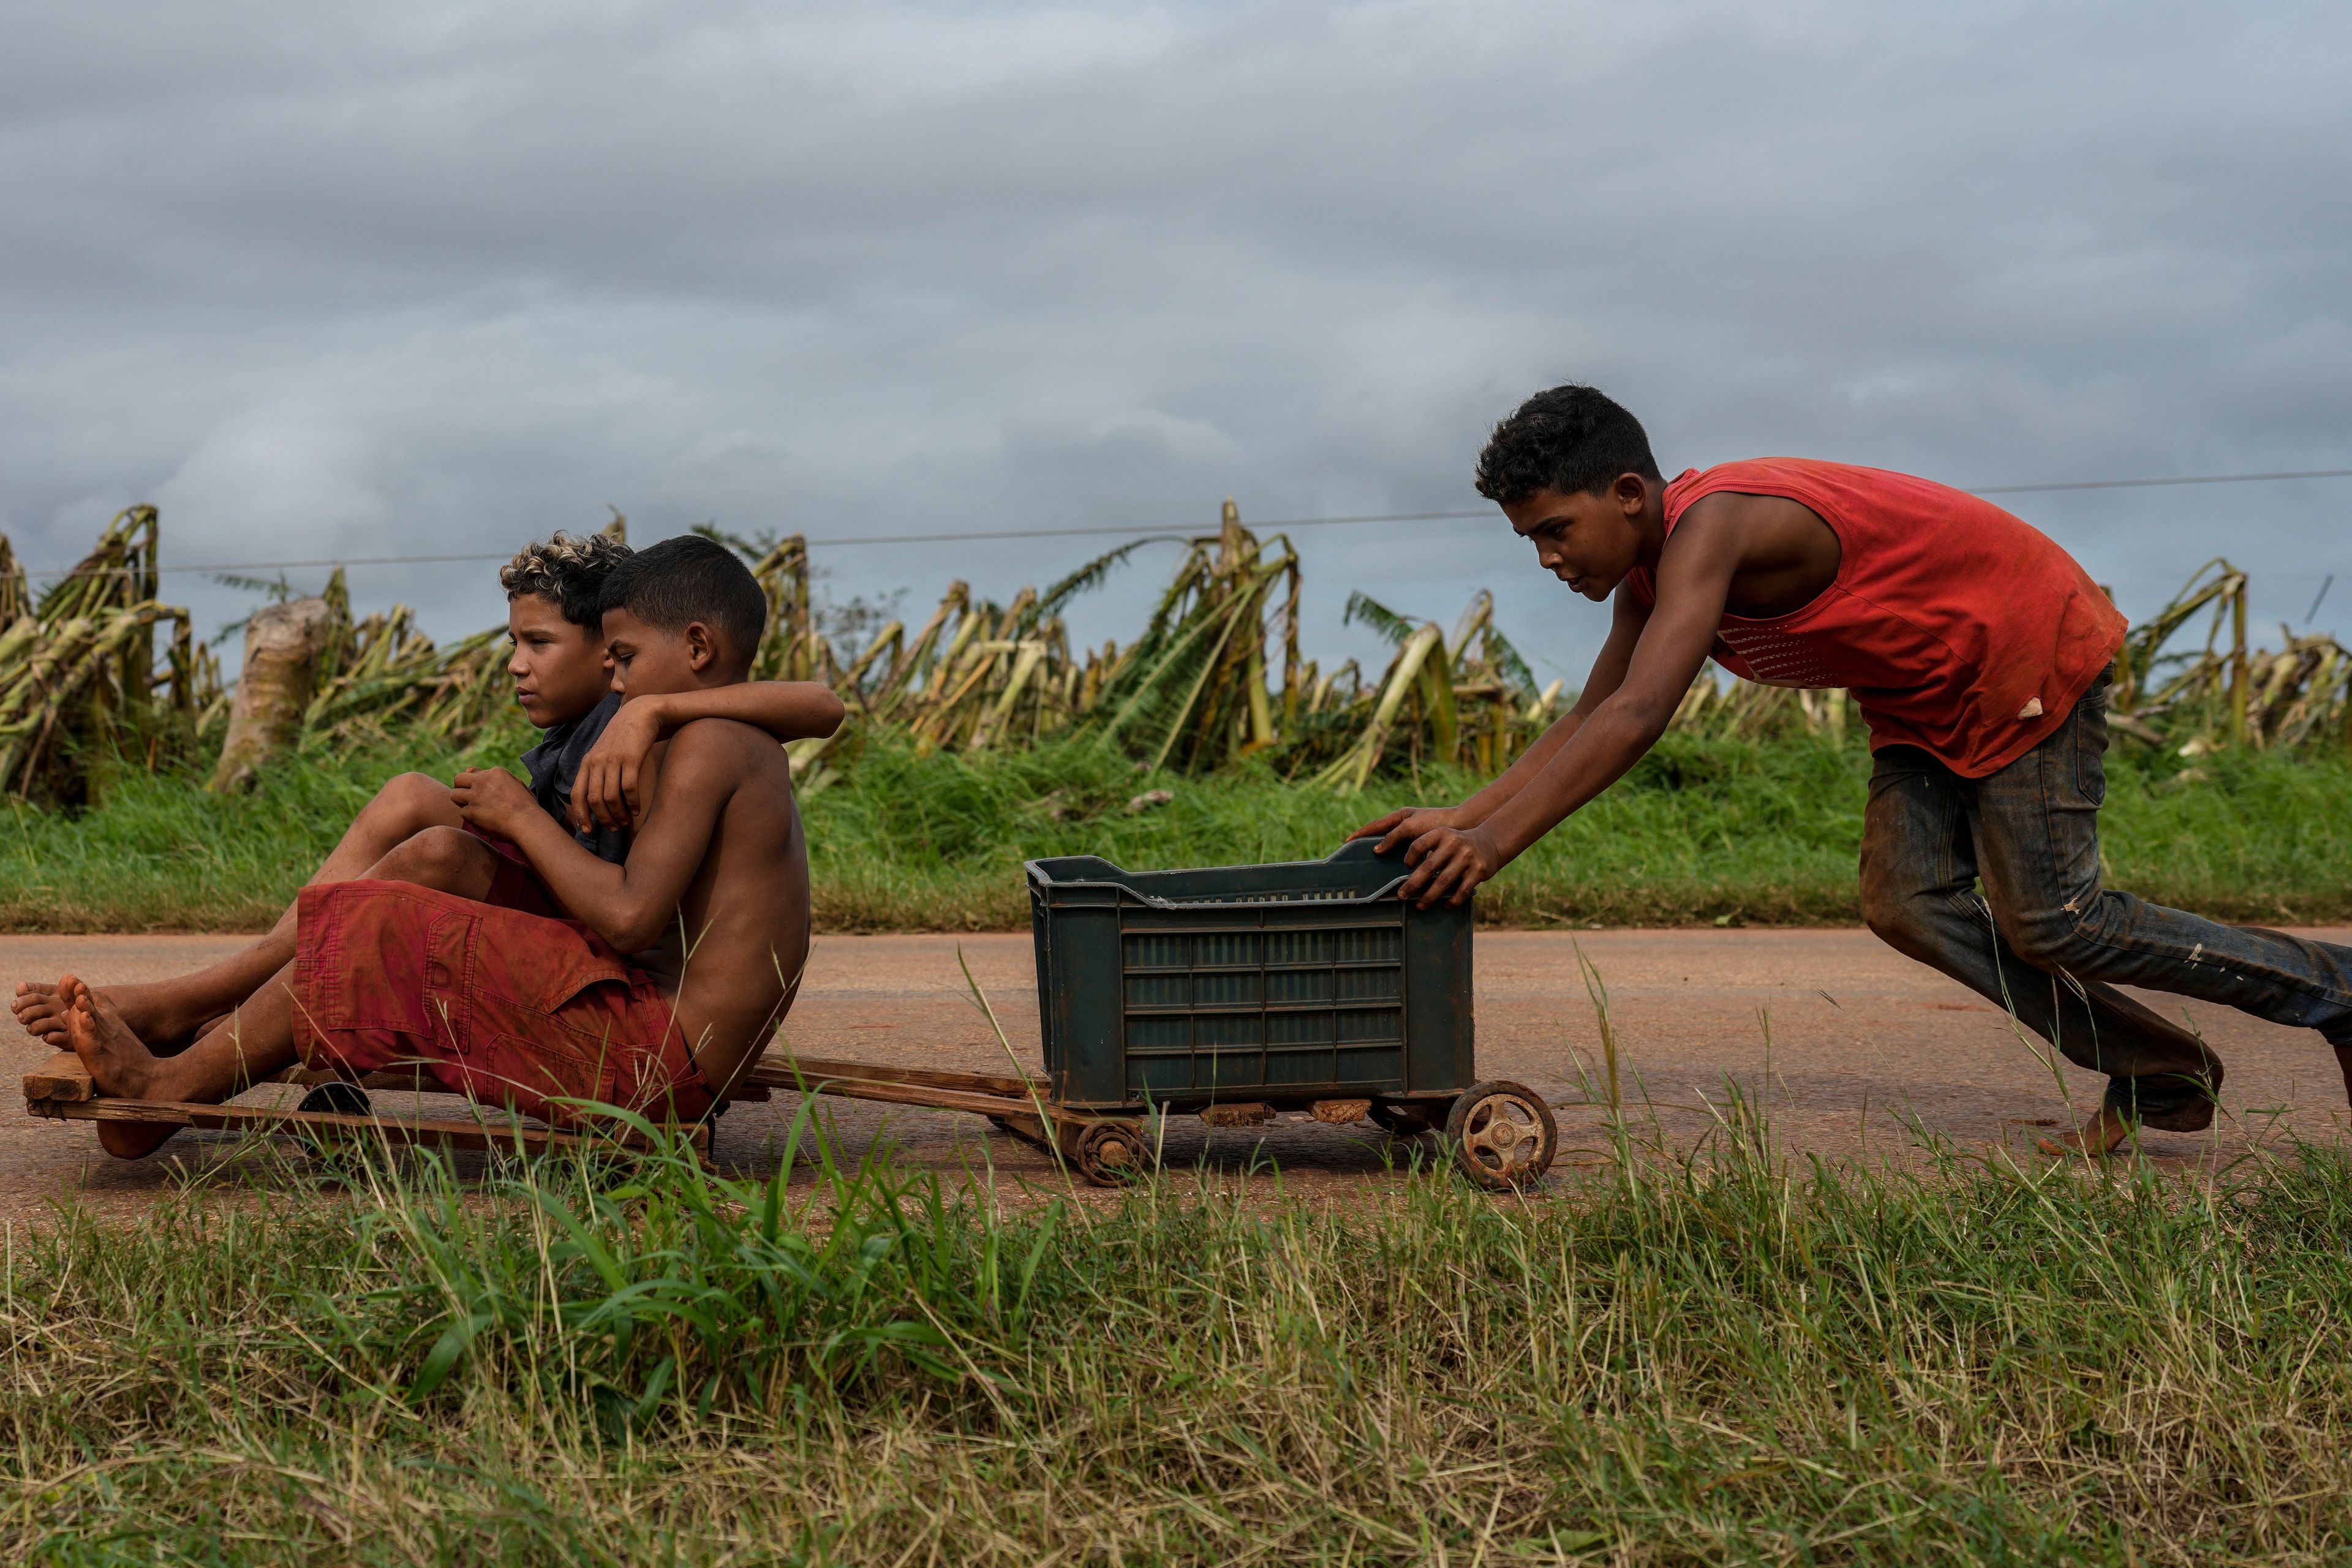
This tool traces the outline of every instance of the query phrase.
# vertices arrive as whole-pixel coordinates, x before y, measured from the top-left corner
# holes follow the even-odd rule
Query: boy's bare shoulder
[[[722,772],[742,776],[756,776],[772,770],[789,778],[789,763],[782,746],[771,734],[751,724],[725,718],[703,717],[683,723],[668,739],[667,766],[672,769],[683,767],[698,772]]]

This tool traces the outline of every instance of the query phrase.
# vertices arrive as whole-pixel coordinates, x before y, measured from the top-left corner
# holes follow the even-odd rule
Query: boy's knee
[[[1864,921],[1870,931],[1891,947],[1909,957],[1921,958],[1934,947],[1932,923],[1926,910],[1920,907],[1921,895],[1888,895],[1873,898],[1866,889],[1863,903]]]
[[[1913,886],[1899,874],[1899,858],[1866,857],[1863,865],[1860,887],[1862,911],[1865,925],[1880,939],[1906,956],[1918,957],[1933,945],[1934,921],[1925,900],[1936,896]]]
[[[451,802],[449,785],[421,772],[398,774],[383,785],[362,814],[372,826],[397,844],[436,826],[446,829],[456,809]]]
[[[2001,934],[2013,952],[2025,962],[2043,970],[2095,978],[2104,951],[2088,938],[2078,922],[2073,918],[2055,912],[2047,916],[2000,921]]]
[[[480,840],[458,828],[431,826],[406,838],[379,860],[369,875],[377,879],[404,881],[472,897],[480,897],[480,887],[495,870],[495,852]]]

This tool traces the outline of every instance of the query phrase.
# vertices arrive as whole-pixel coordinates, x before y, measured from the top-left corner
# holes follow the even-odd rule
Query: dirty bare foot
[[[65,1035],[70,1047],[89,1071],[97,1089],[110,1098],[152,1099],[158,1061],[109,1003],[79,979],[67,973],[56,987]],[[110,1153],[128,1160],[145,1156],[167,1140],[177,1128],[150,1124],[102,1121],[98,1124],[99,1142]]]
[[[11,1011],[25,1032],[60,1051],[69,1049],[65,1031],[63,1004],[58,1000],[57,985],[35,982],[19,982],[11,1001]]]
[[[2074,1155],[2098,1158],[2111,1153],[2125,1143],[2131,1136],[2132,1125],[2129,1121],[2110,1109],[2103,1108],[2098,1114],[2074,1133],[2063,1139],[2041,1139],[2037,1144],[2043,1154],[2054,1156]]]
[[[177,998],[169,984],[139,984],[93,988],[95,996],[113,1009],[118,1019],[157,1056],[175,1055],[200,1036],[209,1020],[192,1016],[187,1005]],[[21,1028],[58,1050],[69,1049],[65,1025],[66,1004],[59,997],[58,985],[36,982],[20,982],[10,1005]]]

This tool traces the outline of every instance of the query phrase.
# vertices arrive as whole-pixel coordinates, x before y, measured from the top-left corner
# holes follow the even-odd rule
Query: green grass
[[[547,1164],[464,1185],[433,1162],[347,1170],[350,1194],[290,1202],[187,1193],[126,1226],[76,1211],[9,1236],[0,1303],[0,1549],[33,1563],[1121,1563],[2320,1562],[2352,1552],[2351,1168],[2337,1151],[2298,1151],[2207,1180],[1935,1159],[1918,1171],[1785,1167],[1737,1105],[1713,1148],[1678,1160],[1622,1142],[1616,1161],[1530,1198],[1486,1199],[1449,1176],[1410,1176],[1347,1208],[1234,1194],[1178,1173],[1119,1198],[1073,1205],[1049,1193],[1004,1207],[947,1196],[929,1179],[823,1163],[815,1186],[718,1177],[687,1157],[654,1158],[612,1177]],[[262,1191],[315,1188],[319,1173],[254,1155]]]
[[[1320,857],[1360,823],[1393,805],[1459,798],[1478,781],[1449,773],[1382,782],[1360,797],[1337,796],[1255,771],[1205,779],[1138,775],[1131,763],[1090,748],[1068,745],[996,757],[919,757],[898,746],[871,749],[807,803],[814,895],[821,930],[1021,930],[1029,920],[1019,865],[1027,857],[1093,852],[1134,868]],[[1864,752],[1801,740],[1759,745],[1671,736],[1620,784],[1523,857],[1480,897],[1486,919],[1517,924],[1843,923],[1857,920],[1855,871],[1868,764]],[[223,801],[179,778],[132,772],[108,783],[100,806],[75,816],[16,806],[0,824],[0,930],[256,929],[268,923],[382,780],[406,767],[446,774],[465,760],[510,761],[523,738],[502,733],[459,760],[431,752],[304,761],[274,771],[256,795]],[[2229,920],[2317,922],[2352,919],[2352,765],[2336,754],[2253,754],[2208,759],[2193,771],[2133,746],[2113,757],[2103,830],[2110,885]],[[1151,788],[1170,791],[1170,804],[1129,815],[1127,802]]]

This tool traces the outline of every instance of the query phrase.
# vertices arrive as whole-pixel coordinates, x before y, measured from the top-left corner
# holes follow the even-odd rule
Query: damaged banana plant
[[[1388,763],[1446,763],[1490,773],[1502,770],[1556,718],[1562,683],[1556,680],[1539,691],[1523,658],[1495,625],[1492,595],[1481,589],[1449,635],[1434,621],[1416,623],[1360,593],[1350,596],[1345,619],[1372,626],[1399,650],[1378,682],[1337,704],[1342,725],[1355,732],[1344,751],[1312,776],[1318,784],[1344,791],[1358,791]]]
[[[2275,651],[2248,647],[2247,575],[2223,558],[2207,563],[2163,611],[2131,630],[2118,659],[2110,701],[2110,727],[2144,743],[2172,748],[2187,757],[2233,745],[2258,747],[2326,744],[2352,750],[2352,655],[2331,635],[2297,635],[2282,624],[2282,647]],[[2169,645],[2201,615],[2206,616],[2202,647],[2172,650]]]
[[[187,610],[158,602],[158,513],[148,505],[117,513],[89,556],[36,597],[8,541],[0,536],[0,790],[21,798],[71,805],[88,798],[90,765],[97,757],[140,757],[151,769],[192,749],[199,713],[219,695],[218,665],[193,639]],[[159,661],[158,631],[165,634]]]
[[[302,721],[302,747],[341,750],[388,742],[397,732],[423,734],[451,746],[462,746],[505,711],[511,697],[503,627],[486,629],[442,648],[415,626],[414,611],[403,603],[354,622],[344,573],[337,568],[321,595],[330,610],[325,639],[317,661],[312,695]]]
[[[843,696],[852,718],[838,735],[793,743],[793,772],[807,793],[842,777],[863,737],[900,736],[920,752],[975,754],[1089,737],[1149,772],[1211,773],[1255,760],[1286,777],[1347,793],[1388,772],[1441,763],[1490,774],[1507,766],[1561,710],[1561,682],[1541,687],[1496,623],[1492,595],[1480,592],[1450,629],[1353,595],[1346,617],[1380,634],[1392,653],[1371,680],[1353,659],[1326,672],[1299,651],[1302,562],[1286,536],[1257,537],[1229,500],[1214,533],[1143,538],[1097,556],[1043,591],[1025,587],[1001,604],[954,582],[921,625],[846,626],[816,595],[803,536],[748,540],[705,530],[745,556],[773,609],[752,677],[825,681]],[[93,762],[191,762],[227,710],[216,661],[191,636],[187,612],[157,601],[157,515],[150,506],[117,515],[86,560],[36,598],[5,538],[0,536],[0,792],[68,805],[87,797]],[[2245,574],[2216,560],[2130,637],[2117,660],[2110,721],[2117,734],[2188,754],[2229,746],[2352,746],[2352,656],[2332,637],[2283,633],[2277,651],[2248,647]],[[326,627],[299,726],[301,750],[341,751],[418,736],[461,747],[509,710],[503,627],[437,646],[404,605],[356,618],[340,570],[323,591]],[[1681,732],[1761,742],[1801,733],[1841,742],[1857,725],[1849,694],[1727,681],[1710,666],[1692,684],[1672,722]],[[1075,647],[1063,617],[1067,605],[1144,551],[1165,543],[1181,551],[1172,574],[1133,641]]]

